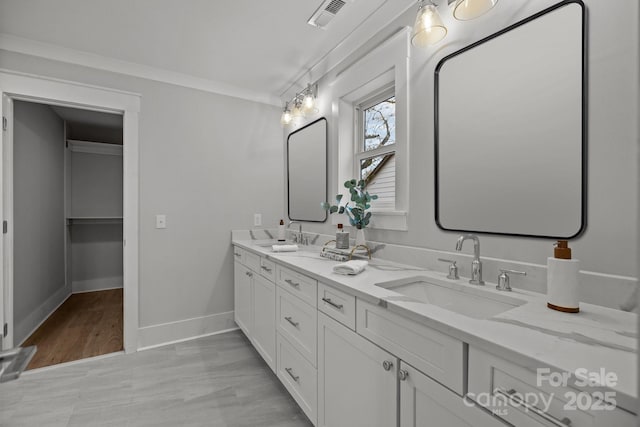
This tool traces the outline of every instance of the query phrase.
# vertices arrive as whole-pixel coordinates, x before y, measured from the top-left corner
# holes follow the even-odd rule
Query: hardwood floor
[[[28,370],[115,352],[123,350],[123,289],[118,289],[110,290],[73,294],[24,342],[22,346],[37,345],[38,349],[34,357],[28,366]]]
[[[234,331],[226,333],[130,354],[124,354],[57,367],[26,372],[18,380],[0,384],[0,425],[8,427],[28,426],[66,427],[117,426],[136,426],[172,427],[176,426],[253,427],[312,427],[311,423],[241,332]]]

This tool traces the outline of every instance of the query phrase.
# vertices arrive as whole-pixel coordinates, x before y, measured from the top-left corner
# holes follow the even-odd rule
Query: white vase
[[[356,246],[361,245],[366,245],[365,234],[364,229],[357,229],[356,231],[355,244]]]

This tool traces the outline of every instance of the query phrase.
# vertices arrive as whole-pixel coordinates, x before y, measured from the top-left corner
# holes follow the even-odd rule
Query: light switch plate
[[[260,213],[255,213],[254,216],[254,226],[261,226],[262,224],[262,218]]]
[[[162,214],[158,214],[160,215],[156,215],[156,229],[165,229],[166,227],[166,215]]]

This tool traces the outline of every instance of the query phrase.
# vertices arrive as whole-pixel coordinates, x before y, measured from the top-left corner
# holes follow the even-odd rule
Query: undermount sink
[[[478,319],[487,319],[527,303],[526,301],[506,295],[488,291],[481,288],[476,288],[458,283],[440,283],[436,280],[426,277],[414,277],[376,284],[378,286],[393,291],[420,302],[434,305],[459,314]]]

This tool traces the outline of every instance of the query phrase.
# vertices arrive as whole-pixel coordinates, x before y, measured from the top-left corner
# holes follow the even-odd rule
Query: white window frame
[[[343,183],[347,180],[359,177],[359,173],[355,145],[359,139],[358,122],[359,118],[355,108],[364,100],[372,100],[377,95],[394,87],[396,102],[396,142],[390,149],[396,152],[396,209],[372,209],[372,218],[369,227],[375,229],[395,230],[406,231],[409,208],[409,82],[410,28],[405,27],[346,69],[337,74],[332,84],[333,100],[332,105],[333,119],[337,126],[337,135],[338,143],[335,161],[337,166],[336,180],[331,184],[336,194],[345,193]],[[371,156],[375,151],[367,151],[365,157]]]
[[[356,179],[361,178],[361,162],[369,158],[383,156],[387,154],[396,153],[396,148],[395,139],[393,144],[382,146],[371,150],[365,151],[365,111],[370,108],[392,97],[395,97],[395,86],[391,85],[390,87],[386,87],[356,103],[355,110],[356,120],[356,131],[355,131],[353,163],[354,170],[353,175]],[[371,212],[395,211],[396,207],[388,208],[375,207],[373,202]],[[395,189],[394,187],[394,201],[395,199]]]

